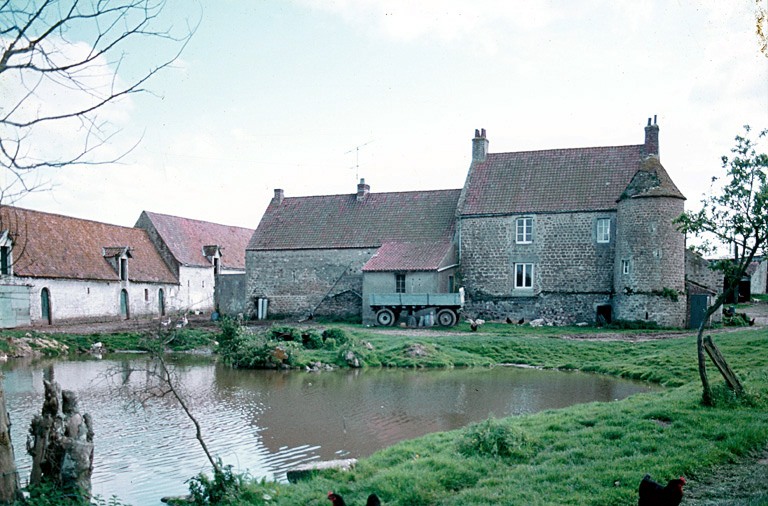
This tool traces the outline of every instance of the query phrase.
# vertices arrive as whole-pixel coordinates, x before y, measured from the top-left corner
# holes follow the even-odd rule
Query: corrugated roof
[[[590,211],[616,209],[616,202],[642,165],[644,145],[559,149],[505,153],[489,153],[485,161],[473,164],[469,173],[460,211],[461,215],[513,214],[546,212]],[[674,185],[656,158],[658,168],[664,173],[666,189]]]
[[[285,198],[280,201],[273,198],[248,246],[249,250],[314,249],[379,247],[386,242],[441,242],[452,237],[456,207],[461,190],[447,190],[383,193],[369,193],[359,202],[355,194]]]
[[[105,249],[129,247],[131,258],[128,262],[128,280],[139,282],[178,283],[161,258],[144,230],[108,224],[8,206],[1,206],[0,211],[1,228],[10,230],[14,240],[13,255],[13,272],[17,276],[63,278],[72,279],[118,281],[118,274],[104,256]]]
[[[218,245],[221,249],[221,268],[238,269],[245,269],[245,249],[254,231],[253,229],[225,225],[145,211],[143,213],[151,222],[177,261],[183,265],[194,266],[210,266],[211,264],[204,254],[204,247]]]
[[[376,271],[433,271],[439,269],[445,262],[452,248],[452,243],[448,240],[431,243],[415,242],[387,242],[382,245],[363,267],[362,270],[367,272]]]

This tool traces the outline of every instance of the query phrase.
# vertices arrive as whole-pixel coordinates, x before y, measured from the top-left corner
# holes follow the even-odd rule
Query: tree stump
[[[41,415],[36,415],[32,420],[27,441],[27,451],[33,458],[30,485],[37,485],[43,482],[48,482],[63,492],[75,494],[89,501],[91,494],[91,479],[93,468],[93,433],[91,419],[88,414],[80,415],[77,398],[75,392],[64,390],[61,394],[61,403],[59,403],[59,385],[52,381],[44,380],[45,398]],[[61,404],[62,414],[58,413]]]

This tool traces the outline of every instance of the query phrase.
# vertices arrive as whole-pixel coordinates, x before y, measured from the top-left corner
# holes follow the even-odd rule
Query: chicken
[[[472,331],[477,331],[478,327],[484,324],[486,322],[485,321],[481,319],[476,319],[474,320],[470,318],[466,320],[468,324],[469,323]]]
[[[683,487],[687,481],[681,476],[680,478],[671,480],[664,486],[652,480],[650,475],[646,474],[640,483],[639,488],[639,499],[638,506],[678,506],[682,500],[683,494]]]
[[[346,506],[344,499],[339,495],[330,491],[328,493],[328,498],[334,506]],[[370,494],[367,499],[366,506],[381,506],[381,502],[376,494]]]

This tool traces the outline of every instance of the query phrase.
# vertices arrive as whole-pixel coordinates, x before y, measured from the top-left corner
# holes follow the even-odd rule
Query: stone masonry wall
[[[684,326],[686,321],[685,266],[685,238],[672,221],[683,212],[683,199],[661,198],[626,198],[618,203],[618,223],[614,285],[615,290],[614,305],[615,318],[627,320],[652,320],[664,326]],[[623,271],[626,264],[629,272]]]
[[[609,304],[613,281],[615,250],[616,213],[608,212],[562,213],[476,218],[462,218],[461,223],[461,279],[469,297],[464,313],[488,319],[523,318],[527,320],[543,317],[559,323],[571,323],[580,321],[595,322],[597,305]],[[534,263],[534,289],[514,289],[514,263]],[[529,244],[516,244],[515,239],[517,217],[533,216],[533,242]],[[607,243],[597,243],[596,231],[597,219],[606,218],[611,220],[611,240]]]
[[[376,250],[373,249],[331,249],[327,250],[246,251],[246,285],[247,311],[252,312],[255,298],[267,298],[269,302],[268,315],[305,317],[319,309],[324,313],[331,312],[338,316],[347,317],[351,314],[360,314],[360,295],[362,291],[362,267]],[[341,296],[345,292],[350,292],[359,296]]]

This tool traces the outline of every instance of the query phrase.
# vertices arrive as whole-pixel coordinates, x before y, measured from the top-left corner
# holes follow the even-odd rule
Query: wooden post
[[[743,393],[743,387],[738,378],[729,366],[717,347],[712,340],[710,335],[704,338],[704,347],[710,358],[719,370],[730,389],[739,395]]]

